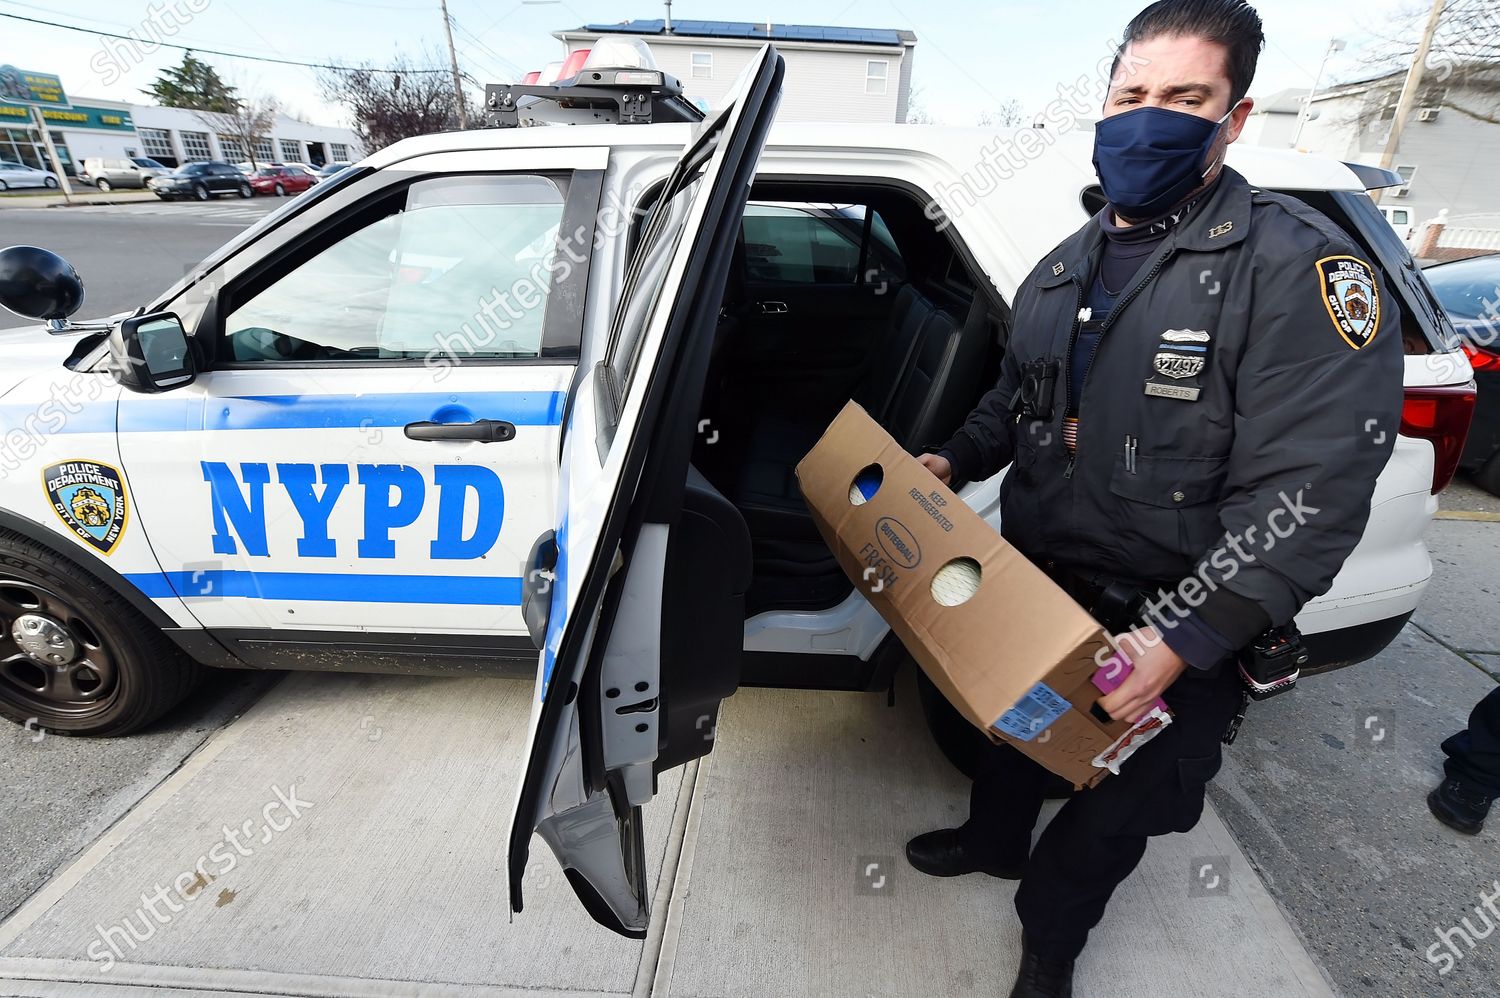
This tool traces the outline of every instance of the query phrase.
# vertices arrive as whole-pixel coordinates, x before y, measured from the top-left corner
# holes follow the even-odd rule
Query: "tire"
[[[48,189],[56,189],[59,187],[59,183],[57,179],[52,177],[44,178],[44,186]]]
[[[247,199],[252,197],[254,192],[252,187],[247,183],[242,183],[238,189],[238,196],[243,199]]]
[[[9,531],[0,530],[0,717],[58,733],[97,736],[122,736],[144,727],[178,704],[200,680],[204,671],[129,603],[78,565],[42,545]],[[71,656],[65,665],[47,664],[23,651],[16,638],[36,626],[52,631],[60,642],[58,654]]]
[[[96,188],[101,192],[106,193],[111,190],[111,184],[104,178],[100,178],[96,183]]]
[[[4,192],[8,190],[8,184],[4,181],[0,179],[0,192]]]
[[[274,195],[277,197],[284,197],[286,193],[282,184],[279,183],[274,186]]]
[[[960,714],[919,667],[917,673],[918,692],[924,718],[930,733],[945,757],[964,776],[974,780],[986,753],[994,749],[988,737]],[[1068,781],[1054,775],[1049,777],[1046,794],[1049,799],[1066,799],[1072,795],[1073,789]]]
[[[193,184],[192,191],[193,197],[200,202],[205,202],[211,199],[212,195],[204,184]]]
[[[1500,496],[1500,451],[1488,458],[1484,464],[1474,471],[1472,478],[1476,485],[1493,495]]]

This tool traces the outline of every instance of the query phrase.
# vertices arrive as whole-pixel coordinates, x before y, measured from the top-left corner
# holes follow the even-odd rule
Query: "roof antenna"
[[[666,11],[664,33],[670,34],[673,30],[671,15],[672,0],[664,0]]]

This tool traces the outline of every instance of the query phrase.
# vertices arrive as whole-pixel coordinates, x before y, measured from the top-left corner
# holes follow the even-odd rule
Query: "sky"
[[[918,104],[940,124],[974,125],[982,114],[1017,100],[1028,116],[1056,97],[1059,85],[1096,72],[1139,3],[1107,3],[1102,0],[946,0],[941,4],[916,0],[764,0],[753,7],[725,0],[674,0],[674,19],[750,20],[912,30],[917,35],[913,79]],[[158,20],[174,26],[168,42],[306,62],[383,64],[398,55],[443,57],[445,40],[437,0],[314,0],[268,3],[262,0],[73,0],[65,5],[38,0],[0,0],[0,12],[128,35],[161,10]],[[1251,96],[1311,86],[1331,37],[1342,37],[1349,47],[1330,59],[1323,84],[1367,76],[1371,49],[1381,38],[1415,30],[1406,17],[1416,0],[1369,0],[1328,6],[1320,17],[1306,0],[1264,0],[1258,5],[1268,37]],[[560,58],[564,48],[551,32],[588,23],[663,16],[663,4],[649,0],[623,5],[617,0],[449,0],[460,68],[480,82],[512,82],[523,72]],[[163,68],[179,63],[181,51],[106,41],[99,36],[0,17],[0,63],[60,75],[71,99],[104,98],[147,103],[141,93]],[[319,124],[348,125],[344,110],[321,100],[314,70],[199,53],[245,95],[274,97],[287,112]]]

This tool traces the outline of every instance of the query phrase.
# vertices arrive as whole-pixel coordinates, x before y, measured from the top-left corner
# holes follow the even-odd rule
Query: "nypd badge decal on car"
[[[1354,349],[1361,349],[1373,339],[1379,326],[1380,304],[1375,279],[1370,265],[1353,256],[1335,256],[1321,259],[1316,263],[1325,305],[1336,328],[1345,341]]]
[[[45,486],[54,511],[74,535],[106,555],[112,552],[122,535],[126,520],[126,497],[122,479],[118,469],[100,462],[77,460],[50,465],[42,472]]]

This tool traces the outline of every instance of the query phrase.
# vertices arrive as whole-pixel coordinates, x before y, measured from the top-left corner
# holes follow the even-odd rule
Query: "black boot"
[[[980,861],[968,854],[962,845],[958,829],[940,829],[916,836],[907,843],[906,855],[911,866],[921,872],[938,877],[950,877],[980,872],[1002,879],[1020,879],[1024,858],[1013,865],[998,865]]]
[[[1074,960],[1060,961],[1045,959],[1033,952],[1023,936],[1023,951],[1019,971],[1009,998],[1071,998]]]
[[[1476,788],[1457,779],[1449,778],[1429,793],[1427,800],[1433,815],[1446,825],[1462,833],[1474,835],[1480,832],[1494,799]]]

